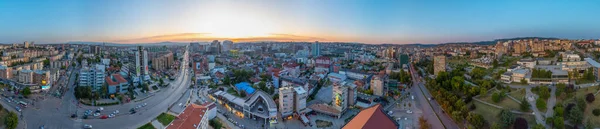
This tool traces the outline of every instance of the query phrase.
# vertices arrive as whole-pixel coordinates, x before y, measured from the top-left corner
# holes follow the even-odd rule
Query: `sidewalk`
[[[158,120],[154,120],[150,123],[157,129],[162,129],[167,128],[161,124],[163,123],[160,123]]]

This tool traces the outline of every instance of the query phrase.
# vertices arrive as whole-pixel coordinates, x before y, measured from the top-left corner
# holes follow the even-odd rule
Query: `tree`
[[[498,60],[494,59],[492,63],[493,68],[495,68],[499,65]]]
[[[563,117],[559,116],[555,116],[553,123],[554,127],[557,129],[564,129],[564,121]]]
[[[564,116],[564,108],[562,106],[558,106],[554,108],[554,115],[557,116]]]
[[[592,103],[595,99],[595,97],[593,93],[589,93],[586,95],[586,99],[588,103]]]
[[[583,98],[577,98],[576,100],[577,104],[576,107],[579,107],[581,111],[585,110],[585,109],[587,106],[587,104]]]
[[[532,125],[532,129],[545,129],[545,126],[541,124],[537,124],[533,126]]]
[[[47,59],[43,61],[43,65],[45,66],[49,66],[50,65],[50,61]]]
[[[536,105],[537,109],[542,109],[546,108],[546,101],[545,101],[542,99],[537,99],[536,101]]]
[[[213,119],[209,121],[209,125],[215,129],[221,129],[222,128],[222,124],[215,119]]]
[[[556,89],[555,94],[556,96],[560,96],[566,89],[566,87],[567,89],[566,84],[562,83],[560,83],[556,85]]]
[[[506,128],[513,124],[515,119],[515,118],[514,114],[510,112],[510,110],[505,109],[501,111],[500,114],[501,121],[502,123],[501,122],[502,127]]]
[[[583,120],[583,111],[578,108],[572,108],[569,112],[569,114],[566,118],[572,122],[572,123],[577,124],[581,124]]]
[[[549,91],[550,89],[548,87],[544,86],[540,86],[538,93],[540,98],[545,99],[543,100],[547,100],[550,96],[550,91]]]
[[[503,129],[502,125],[501,125],[498,123],[493,123],[490,128],[493,129]]]
[[[517,117],[519,118],[516,118],[515,123],[514,121],[513,129],[528,129],[528,125],[527,120],[521,117]]]
[[[246,97],[246,93],[247,92],[244,91],[240,92],[240,97]]]
[[[13,112],[9,112],[6,118],[5,119],[4,123],[7,129],[15,129],[17,127],[18,123],[18,118],[17,114]]]
[[[23,96],[27,97],[28,96],[32,93],[31,92],[30,87],[25,87],[22,91]]]
[[[477,114],[470,112],[467,117],[467,121],[476,128],[482,128],[485,123],[485,121],[482,115],[478,114]]]
[[[497,103],[501,101],[502,97],[500,94],[501,93],[496,92],[492,94],[492,99],[494,103]]]
[[[526,100],[524,97],[521,101],[520,107],[521,111],[529,111],[530,110],[530,106],[531,106]]]
[[[595,109],[592,111],[594,116],[600,116],[600,109]]]
[[[225,76],[223,80],[223,83],[226,85],[231,85],[231,80],[229,76]]]
[[[420,129],[430,129],[431,127],[431,126],[426,119],[422,116],[420,118],[419,116],[419,121]]]

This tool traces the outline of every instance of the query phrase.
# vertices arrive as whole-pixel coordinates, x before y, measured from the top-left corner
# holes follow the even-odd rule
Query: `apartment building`
[[[294,108],[294,94],[295,90],[294,90],[293,86],[285,86],[280,88],[279,89],[279,111],[282,117],[284,118],[293,114]]]
[[[385,92],[384,87],[384,77],[379,75],[376,75],[372,77],[370,84],[370,88],[373,92],[373,95],[382,96],[383,96]]]
[[[439,72],[445,72],[446,70],[446,57],[443,55],[438,55],[440,56],[435,56],[433,61],[434,63],[434,75],[436,75],[437,76]]]
[[[95,67],[85,67],[80,70],[79,77],[79,86],[92,86],[93,91],[98,90],[101,88],[105,81],[105,66],[100,64],[97,64],[93,66]]]
[[[153,69],[158,70],[164,70],[168,69],[174,64],[173,53],[170,52],[163,55],[161,55],[152,59],[152,65]]]

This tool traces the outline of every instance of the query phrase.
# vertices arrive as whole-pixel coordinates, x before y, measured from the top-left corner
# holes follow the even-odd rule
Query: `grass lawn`
[[[5,123],[4,123],[6,116],[7,118],[8,112],[6,109],[0,109],[0,128],[5,128]]]
[[[509,93],[509,95],[519,100],[523,100],[521,99],[525,98],[526,94],[526,91],[523,89],[520,89]]]
[[[165,126],[167,125],[175,119],[175,116],[165,113],[161,113],[163,114],[160,114],[157,118],[158,121]]]
[[[500,106],[506,109],[519,110],[520,106],[519,103],[518,103],[511,99],[507,97],[503,98],[500,102],[496,103],[493,102],[491,98],[492,95],[486,95],[485,97],[481,96],[479,99],[486,102],[492,103],[492,104]]]
[[[330,127],[332,126],[332,122],[329,121],[319,120],[314,121],[316,122],[317,128],[323,128]]]
[[[138,129],[157,129],[150,123],[148,123],[142,126],[137,128]]]
[[[495,122],[499,122],[499,118],[498,115],[501,111],[500,109],[487,105],[484,104],[476,101],[472,101],[473,103],[476,107],[476,109],[472,111],[483,116],[486,121],[491,124],[491,123]]]
[[[586,87],[588,88],[577,89],[574,94],[575,97],[580,98],[585,98],[585,95],[589,93],[596,93],[598,91],[598,87]]]
[[[591,103],[588,103],[588,105],[585,111],[584,112],[584,123],[587,119],[588,120],[592,123],[592,127],[599,128],[600,126],[600,116],[594,116],[592,112],[592,110],[600,108],[600,95],[595,96],[596,100]]]

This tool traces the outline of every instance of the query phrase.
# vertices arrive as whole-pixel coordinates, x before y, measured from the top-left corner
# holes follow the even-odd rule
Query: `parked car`
[[[112,118],[116,116],[113,114],[111,114],[107,117]]]
[[[147,106],[147,103],[145,103],[142,105],[143,107]]]
[[[107,119],[109,117],[105,115],[104,115],[99,118],[101,119]]]
[[[23,110],[19,107],[17,106],[16,106],[16,110],[20,112]]]
[[[119,110],[116,110],[112,113],[114,114],[118,114],[119,112]]]
[[[92,129],[92,125],[86,124],[82,127],[85,129]]]
[[[413,113],[411,110],[407,110],[406,113],[410,114]]]
[[[100,116],[100,113],[95,113],[94,116]]]
[[[96,110],[103,111],[105,109],[102,107],[100,107]]]
[[[76,118],[78,116],[76,114],[72,114],[71,117],[72,118]]]

